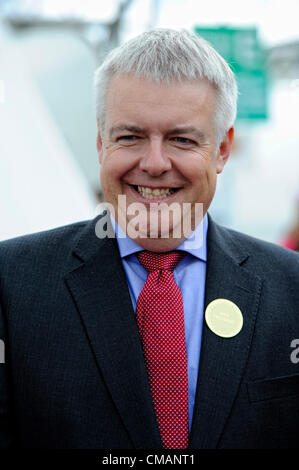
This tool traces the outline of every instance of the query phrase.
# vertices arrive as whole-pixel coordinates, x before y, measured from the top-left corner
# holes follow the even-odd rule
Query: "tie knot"
[[[177,250],[163,253],[158,253],[147,251],[142,251],[137,254],[138,259],[142,265],[148,272],[152,272],[158,270],[167,270],[172,272],[178,264],[184,257],[186,253],[182,251]]]

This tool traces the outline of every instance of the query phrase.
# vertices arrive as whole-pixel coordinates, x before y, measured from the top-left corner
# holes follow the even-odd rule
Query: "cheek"
[[[203,187],[208,197],[209,197],[211,193],[214,194],[216,186],[216,178],[217,180],[216,172],[214,168],[215,167],[210,167],[206,168],[203,175],[201,179],[202,181]]]
[[[101,169],[101,174],[103,178],[108,179],[115,182],[120,181],[123,176],[129,171],[132,165],[132,159],[125,153],[128,153],[123,151],[111,149],[105,151]]]
[[[195,186],[199,184],[199,183],[204,184],[210,182],[213,177],[213,173],[217,174],[216,173],[216,169],[214,169],[212,163],[203,158],[198,155],[189,159],[184,159],[184,163],[180,165],[180,169],[179,170],[182,175]]]
[[[193,194],[193,198],[200,200],[200,202],[204,202],[208,201],[215,191],[217,178],[216,174],[216,170],[213,164],[204,162],[199,162],[195,165],[190,168],[186,165],[184,169],[184,176],[190,181],[191,185],[191,190]]]

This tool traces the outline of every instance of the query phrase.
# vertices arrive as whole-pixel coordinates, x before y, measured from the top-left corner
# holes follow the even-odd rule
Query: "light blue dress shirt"
[[[207,246],[206,239],[208,224],[207,214],[202,221],[191,235],[180,244],[176,249],[185,251],[187,254],[175,269],[173,273],[176,282],[182,292],[184,308],[185,331],[187,355],[188,367],[188,402],[189,424],[189,431],[190,433],[195,399],[202,334],[203,319],[207,253]],[[136,304],[139,295],[147,278],[147,272],[137,258],[136,253],[144,249],[130,238],[126,236],[120,227],[111,216],[111,221],[114,228],[121,257],[127,280],[134,311],[136,311]],[[197,240],[201,240],[200,246],[196,248],[190,246],[194,237],[198,237]]]

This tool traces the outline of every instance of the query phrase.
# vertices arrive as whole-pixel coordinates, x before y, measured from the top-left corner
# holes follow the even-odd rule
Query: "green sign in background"
[[[267,118],[267,76],[264,51],[260,44],[258,37],[256,28],[203,27],[194,27],[195,32],[210,42],[213,46],[225,59],[229,64],[236,76],[239,91],[238,102],[238,108],[237,119],[263,119]]]

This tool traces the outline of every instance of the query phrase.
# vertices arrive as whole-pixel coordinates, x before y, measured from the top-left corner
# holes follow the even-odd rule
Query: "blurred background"
[[[208,39],[226,59],[236,74],[240,92],[233,153],[224,171],[218,178],[218,186],[215,198],[209,211],[216,221],[234,229],[295,249],[299,247],[299,32],[298,24],[299,0],[254,0],[250,2],[209,0],[105,0],[0,0],[0,240],[95,217],[98,203],[102,198],[99,177],[100,171],[96,149],[96,126],[93,89],[93,73],[109,50],[143,31],[157,27],[185,28],[194,31]]]

